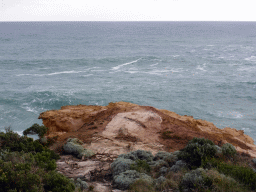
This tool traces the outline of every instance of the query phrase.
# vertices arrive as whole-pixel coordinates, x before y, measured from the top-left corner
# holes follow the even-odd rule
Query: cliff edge
[[[142,106],[126,102],[117,102],[115,103],[110,103],[106,106],[79,105],[75,106],[65,106],[58,110],[47,111],[40,114],[39,119],[43,119],[43,123],[48,129],[47,137],[52,137],[57,136],[57,144],[52,147],[64,144],[69,137],[74,137],[78,138],[85,143],[84,147],[93,151],[97,154],[118,156],[120,154],[140,149],[150,151],[155,154],[159,151],[165,151],[172,152],[183,148],[187,145],[188,141],[195,137],[203,137],[212,140],[215,144],[220,146],[225,143],[230,143],[236,147],[237,151],[247,153],[256,158],[256,147],[253,140],[250,136],[245,135],[243,131],[227,127],[223,129],[219,129],[212,123],[201,119],[197,120],[190,116],[181,116],[173,112],[148,106]]]

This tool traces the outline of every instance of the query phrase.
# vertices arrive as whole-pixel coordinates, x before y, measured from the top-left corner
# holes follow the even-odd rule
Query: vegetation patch
[[[137,161],[136,159],[136,163],[134,163],[131,165],[130,166],[131,169],[134,170],[135,170],[141,173],[150,173],[151,169],[151,168],[147,162],[148,161],[138,159]]]
[[[23,131],[23,133],[25,136],[29,134],[34,135],[38,135],[39,138],[42,138],[47,132],[48,128],[43,125],[40,126],[40,125],[36,123],[34,124],[30,127]]]
[[[203,160],[204,162],[207,158],[208,159],[214,158],[217,152],[217,149],[213,142],[210,140],[203,138],[193,138],[184,149],[180,150],[180,153],[178,154],[178,158],[185,161],[185,162],[189,164],[191,168],[196,168],[201,166]]]
[[[177,140],[181,139],[181,137],[175,134],[172,134],[175,132],[169,131],[164,131],[166,132],[162,132],[162,138],[165,139],[177,139]]]
[[[45,191],[60,192],[58,191],[70,192],[75,190],[74,184],[67,178],[61,174],[56,171],[56,160],[59,159],[59,155],[50,150],[45,146],[41,144],[38,140],[35,141],[31,138],[24,136],[20,136],[9,128],[7,128],[6,133],[0,132],[0,147],[1,145],[0,153],[0,187],[1,191],[5,192],[16,191],[29,191],[36,192]]]
[[[253,190],[255,190],[256,188],[256,173],[249,167],[237,165],[231,163],[225,162],[220,159],[214,158],[211,159],[206,161],[209,166],[209,164],[219,172],[225,175],[231,176],[233,178],[240,182],[240,183],[245,185],[249,187]]]

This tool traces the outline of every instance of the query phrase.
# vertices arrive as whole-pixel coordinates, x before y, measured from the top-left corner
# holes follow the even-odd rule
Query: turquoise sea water
[[[173,111],[181,115],[191,115],[197,119],[203,119],[214,123],[217,127],[222,128],[227,126],[244,131],[256,140],[256,22],[19,22],[0,22],[0,131],[9,126],[20,133],[34,123],[43,123],[37,119],[40,113],[47,110],[58,109],[62,106],[82,104],[89,105],[106,105],[110,102],[125,101]]]

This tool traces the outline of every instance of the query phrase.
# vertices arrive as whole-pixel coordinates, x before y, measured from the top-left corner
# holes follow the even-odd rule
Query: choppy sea
[[[181,115],[191,115],[197,119],[202,119],[212,122],[219,128],[230,127],[242,130],[256,140],[256,22],[0,22],[0,131],[9,126],[15,131],[21,134],[23,130],[35,123],[43,123],[37,119],[40,113],[47,110],[58,109],[62,106],[82,104],[89,105],[106,105],[110,102],[125,101],[173,111]]]

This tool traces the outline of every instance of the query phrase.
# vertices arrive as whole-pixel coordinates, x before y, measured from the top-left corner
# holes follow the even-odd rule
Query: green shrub
[[[94,152],[89,149],[85,149],[82,145],[83,145],[83,142],[76,138],[70,138],[68,139],[66,144],[64,144],[63,148],[65,153],[72,154],[76,155],[78,158],[86,157],[90,157],[94,155]]]
[[[133,183],[139,179],[143,179],[146,182],[150,184],[153,184],[153,179],[149,176],[147,174],[136,172],[138,171],[132,170],[128,170],[124,172],[123,172],[118,175],[114,177],[113,182],[115,186],[119,189],[124,190],[128,189]]]
[[[30,127],[23,131],[23,134],[26,135],[30,134],[33,135],[37,134],[39,138],[42,138],[47,132],[48,128],[43,125],[41,126],[38,124],[36,123],[34,124]]]
[[[161,152],[158,152],[155,156],[153,160],[155,161],[162,160],[163,160],[168,163],[170,167],[174,165],[178,159],[176,155],[163,151],[159,151]]]
[[[51,171],[45,175],[43,176],[44,180],[43,180],[45,184],[44,186],[44,190],[46,191],[59,192],[71,192],[75,190],[75,185],[67,178],[63,175],[60,174],[55,171]]]
[[[48,170],[55,170],[57,166],[55,161],[56,160],[51,158],[51,153],[47,151],[43,151],[40,153],[35,154],[35,160],[38,166],[42,168],[44,168]]]
[[[0,132],[0,143],[1,147],[0,154],[0,191],[6,192],[15,191],[19,192],[22,191],[30,191],[34,192],[47,191],[68,191],[74,191],[74,186],[69,179],[59,173],[55,172],[56,166],[55,160],[59,158],[59,155],[50,150],[46,147],[42,146],[39,141],[35,141],[32,139],[25,136],[20,136],[9,129],[6,129],[6,133]]]
[[[14,163],[12,161],[4,162],[2,159],[0,162],[0,189],[3,191],[8,191],[11,189],[15,189],[18,191],[43,191],[43,189],[40,177],[36,172],[36,170],[32,165],[32,164],[28,162]],[[18,158],[22,158],[22,156]]]
[[[155,192],[153,184],[148,182],[147,181],[142,179],[140,179],[136,180],[132,185],[130,185],[129,189],[131,189],[127,191],[131,192]]]
[[[139,150],[135,150],[137,151],[134,151],[124,154],[119,155],[118,158],[129,159],[133,161],[140,160],[144,160],[148,162],[151,162],[152,161],[154,157],[150,151]]]
[[[226,143],[221,147],[222,151],[222,154],[225,156],[231,158],[229,157],[234,157],[234,156],[237,152],[235,148],[232,144],[228,143]]]
[[[136,159],[136,162],[130,165],[130,168],[133,170],[135,170],[141,173],[150,173],[151,169],[148,163],[146,162],[148,161],[138,159],[137,161]]]
[[[211,164],[211,166],[216,168],[218,172],[222,173],[226,175],[230,176],[235,179],[239,181],[240,183],[249,187],[253,190],[255,190],[256,188],[256,174],[251,168],[237,165],[232,164],[224,162],[219,159],[213,158],[214,159],[207,160],[207,164]]]
[[[169,165],[166,161],[159,159],[161,160],[151,162],[151,166],[153,171],[156,172],[157,172],[163,167],[164,167],[168,168],[169,166]]]
[[[220,174],[218,171],[214,170],[209,170],[205,175],[205,177],[209,179],[212,183],[211,189],[212,191],[223,192],[223,191],[230,192],[242,192],[251,191],[249,190],[234,179],[232,177],[224,175],[225,174]]]
[[[217,150],[213,142],[210,140],[202,138],[193,138],[184,149],[180,150],[180,153],[177,155],[179,159],[183,160],[190,165],[191,169],[192,168],[200,167],[202,163],[205,159],[209,159],[215,156]]]
[[[53,151],[44,146],[37,140],[34,141],[33,139],[25,136],[21,136],[9,129],[8,128],[6,133],[0,132],[0,141],[1,149],[4,150],[14,151],[28,153],[28,152],[37,153],[42,152],[44,151],[50,153],[49,158],[57,160],[61,157]]]
[[[182,191],[184,190],[188,190],[189,191],[196,188],[197,189],[200,191],[203,191],[203,189],[211,188],[212,184],[212,181],[206,177],[204,176],[206,172],[205,170],[201,168],[197,168],[197,169],[192,171],[185,174],[180,184]]]
[[[121,157],[118,157],[111,165],[112,172],[113,176],[119,175],[121,173],[131,169],[131,165],[135,163],[135,161],[133,161],[130,159],[125,159]]]

